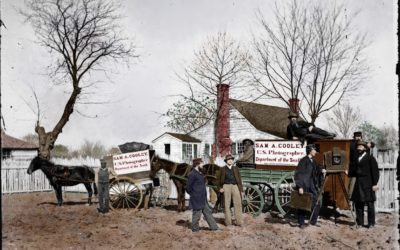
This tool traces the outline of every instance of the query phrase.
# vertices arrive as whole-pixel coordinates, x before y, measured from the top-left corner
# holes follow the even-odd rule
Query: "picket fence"
[[[42,171],[37,171],[30,175],[27,174],[27,169],[31,160],[14,160],[8,160],[1,161],[1,178],[2,194],[6,194],[26,192],[51,191],[53,190]],[[379,189],[377,193],[376,210],[383,212],[389,212],[398,211],[399,209],[397,198],[399,197],[398,186],[398,182],[396,178],[396,163],[398,152],[378,152],[377,157],[380,172]],[[76,158],[74,159],[52,159],[53,162],[57,164],[68,165],[87,165],[94,168],[100,168],[100,160],[91,158]],[[70,187],[63,187],[63,190],[69,192],[87,192],[83,184]],[[174,186],[171,181],[170,186],[170,198],[176,198],[176,191]]]

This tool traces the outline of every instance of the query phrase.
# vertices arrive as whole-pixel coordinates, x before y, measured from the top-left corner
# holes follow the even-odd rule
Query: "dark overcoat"
[[[377,185],[379,178],[379,171],[377,162],[375,158],[366,153],[365,154],[360,161],[357,160],[356,164],[350,165],[348,176],[356,178],[354,189],[351,198],[352,201],[357,202],[375,201],[376,197],[375,193],[372,189],[372,186]]]
[[[240,173],[239,168],[235,165],[233,165],[232,168],[235,179],[237,183],[238,188],[241,193],[243,192],[243,187]],[[227,166],[223,166],[225,167],[222,167],[220,172],[220,176],[217,177],[219,178],[218,185],[219,183],[219,188],[217,189],[221,189],[224,184],[225,180],[225,175]]]
[[[294,180],[296,185],[296,188],[302,188],[306,192],[310,192],[316,195],[316,191],[320,186],[322,182],[323,175],[321,170],[317,163],[316,164],[315,160],[307,156],[304,156],[299,162],[296,168],[294,176]]]
[[[195,210],[200,210],[204,209],[206,202],[207,197],[205,181],[204,177],[200,172],[195,169],[193,169],[189,175],[188,178],[186,188],[187,193],[190,195],[189,204],[189,208]]]

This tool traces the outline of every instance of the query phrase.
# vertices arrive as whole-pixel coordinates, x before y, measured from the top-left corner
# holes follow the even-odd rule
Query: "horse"
[[[166,171],[171,177],[177,189],[178,197],[178,212],[185,211],[185,187],[188,175],[192,169],[192,166],[186,163],[178,163],[155,156],[153,159],[151,166],[150,177],[153,179],[158,171],[162,169]],[[206,179],[206,184],[213,186],[214,191],[218,194],[220,190],[217,190],[218,184],[218,177],[220,166],[213,164],[204,164],[202,172]],[[218,197],[215,207],[216,209],[221,202],[219,194]]]
[[[31,162],[28,168],[27,172],[29,175],[40,168],[46,176],[55,191],[56,197],[58,202],[58,206],[62,206],[63,204],[62,192],[61,187],[64,186],[73,186],[78,184],[83,183],[86,188],[88,192],[88,204],[91,205],[92,203],[91,198],[93,193],[92,188],[90,184],[93,183],[94,194],[97,195],[97,188],[95,182],[95,174],[94,170],[90,167],[86,166],[69,166],[57,165],[52,162],[48,160],[43,159],[38,156],[36,156]]]
[[[184,211],[186,210],[185,203],[185,186],[187,177],[191,170],[192,166],[186,163],[176,163],[172,161],[161,158],[155,155],[152,161],[150,173],[150,179],[154,179],[158,171],[162,169],[166,171],[170,176],[174,183],[176,187],[178,195],[177,199],[178,203],[178,212]]]

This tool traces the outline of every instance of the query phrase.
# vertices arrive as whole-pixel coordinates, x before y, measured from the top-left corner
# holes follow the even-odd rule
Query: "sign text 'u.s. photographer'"
[[[116,155],[113,156],[113,163],[114,169],[118,176],[119,175],[120,175],[139,172],[146,171],[150,171],[150,163],[149,150],[143,150],[145,151],[140,151],[127,153]]]
[[[299,141],[272,140],[272,141],[255,141],[255,164],[260,165],[265,165],[288,166],[296,166],[302,157],[306,156],[305,144],[304,148]]]

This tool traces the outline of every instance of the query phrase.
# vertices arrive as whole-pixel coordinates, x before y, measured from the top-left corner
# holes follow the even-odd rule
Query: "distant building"
[[[7,135],[2,129],[1,131],[1,143],[2,159],[7,159],[11,158],[20,159],[31,159],[38,155],[38,146],[37,146],[33,144],[14,137]]]
[[[289,108],[285,108],[237,100],[233,99],[229,99],[229,85],[221,84],[218,87],[217,103],[221,108],[219,125],[217,129],[219,154],[222,157],[229,153],[237,157],[243,152],[242,140],[247,139],[256,140],[281,139],[286,137],[286,128],[288,124],[288,118]],[[162,158],[166,158],[176,162],[190,162],[192,158],[201,157],[208,163],[210,157],[215,157],[217,152],[214,143],[214,120],[211,120],[201,127],[187,134],[183,134],[165,133],[152,141],[153,147]],[[221,163],[221,158],[217,162]]]

